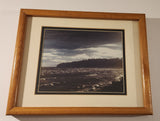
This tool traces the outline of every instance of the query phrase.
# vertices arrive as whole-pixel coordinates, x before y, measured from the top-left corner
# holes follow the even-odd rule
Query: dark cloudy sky
[[[75,61],[94,58],[122,58],[123,54],[122,49],[122,40],[123,36],[122,31],[105,30],[101,30],[85,29],[70,29],[56,28],[52,28],[44,27],[43,30],[44,30],[43,35],[43,39],[42,66],[45,67],[54,67],[59,63]]]

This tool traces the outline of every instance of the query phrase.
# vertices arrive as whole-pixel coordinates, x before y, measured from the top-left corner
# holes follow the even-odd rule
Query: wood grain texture
[[[23,9],[20,11],[23,11],[26,15],[33,16],[46,17],[50,17],[67,18],[75,18],[96,19],[101,19],[118,20],[124,20],[125,17],[125,20],[139,20],[143,14],[135,14],[131,13],[133,14],[123,13],[114,13],[98,12],[88,12],[72,11],[64,11],[48,10],[43,10],[27,9]]]
[[[147,112],[145,108],[141,107],[136,108],[132,107],[126,107],[128,108],[120,107],[106,107],[108,108],[102,107],[56,107],[33,107],[16,107],[12,109],[8,112],[8,114],[15,115],[76,115],[82,115],[80,114],[87,115],[93,115],[91,114],[98,115],[107,115],[105,114],[112,115],[132,115],[134,114],[139,115],[143,115],[150,114],[150,112]]]
[[[13,64],[11,77],[10,88],[9,95],[8,99],[7,112],[13,108],[16,107],[16,103],[18,92],[18,88],[20,79],[21,69],[23,56],[24,44],[25,33],[26,19],[26,15],[21,11],[19,19],[19,23],[17,35],[15,50]]]
[[[146,107],[146,109],[152,112],[153,112],[152,109],[151,93],[150,82],[150,76],[149,67],[148,52],[147,39],[146,28],[146,24],[145,15],[144,15],[140,18],[139,23],[140,39],[140,49],[141,65],[142,80],[143,86],[143,95],[144,103],[144,107]]]
[[[15,49],[14,60],[12,70],[10,89],[9,93],[7,109],[6,114],[9,115],[66,115],[70,114],[71,115],[75,114],[78,115],[82,114],[84,115],[89,114],[89,115],[93,114],[93,115],[97,114],[102,115],[106,114],[113,115],[125,115],[123,114],[132,115],[141,115],[152,114],[152,108],[151,95],[150,82],[149,69],[148,54],[147,45],[146,30],[145,15],[143,14],[114,13],[92,12],[59,11],[47,10],[22,9],[20,13],[19,24],[17,35],[16,45]],[[118,20],[129,20],[138,21],[139,23],[140,47],[141,69],[142,77],[143,95],[144,107],[18,107],[16,106],[18,90],[20,77],[21,73],[21,69],[23,57],[25,34],[26,20],[28,16],[51,17],[65,18],[92,19]]]

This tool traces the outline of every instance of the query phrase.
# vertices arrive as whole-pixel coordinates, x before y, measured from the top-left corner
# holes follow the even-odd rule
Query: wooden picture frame
[[[96,115],[94,114],[103,115],[107,114],[112,115],[134,115],[145,115],[152,114],[151,90],[150,87],[149,65],[148,58],[147,41],[145,16],[144,14],[140,14],[118,13],[114,13],[92,12],[65,11],[45,10],[23,9],[21,9],[20,13],[18,30],[16,44],[13,64],[12,71],[10,87],[8,101],[7,109],[6,114],[9,115],[67,115],[69,114],[74,115],[89,114]],[[23,107],[17,106],[17,102],[20,83],[21,73],[22,69],[22,65],[25,42],[26,33],[27,17],[44,17],[65,18],[82,19],[103,20],[114,20],[133,21],[137,21],[139,26],[139,31],[140,61],[141,79],[143,93],[143,106],[139,107],[104,107],[70,107],[41,107],[43,106],[35,107]]]

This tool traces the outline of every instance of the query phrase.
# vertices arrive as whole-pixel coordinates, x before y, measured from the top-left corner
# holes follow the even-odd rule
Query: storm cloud
[[[42,62],[42,66],[53,66],[53,67],[60,63],[64,62],[68,62],[86,59],[97,58],[122,58],[123,54],[122,48],[123,46],[122,41],[123,43],[123,31],[121,30],[104,30],[84,29],[78,29],[60,28],[56,28],[44,27],[43,30],[42,35],[43,33],[42,39],[43,43]]]

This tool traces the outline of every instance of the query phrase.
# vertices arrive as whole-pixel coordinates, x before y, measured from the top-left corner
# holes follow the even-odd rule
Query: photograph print
[[[37,74],[37,80],[36,85],[35,94],[95,94],[102,95],[100,94],[111,95],[127,95],[126,90],[125,53],[125,49],[124,30],[114,29],[107,29],[73,28],[47,27],[42,27],[41,37],[41,41],[39,57],[39,62]]]

